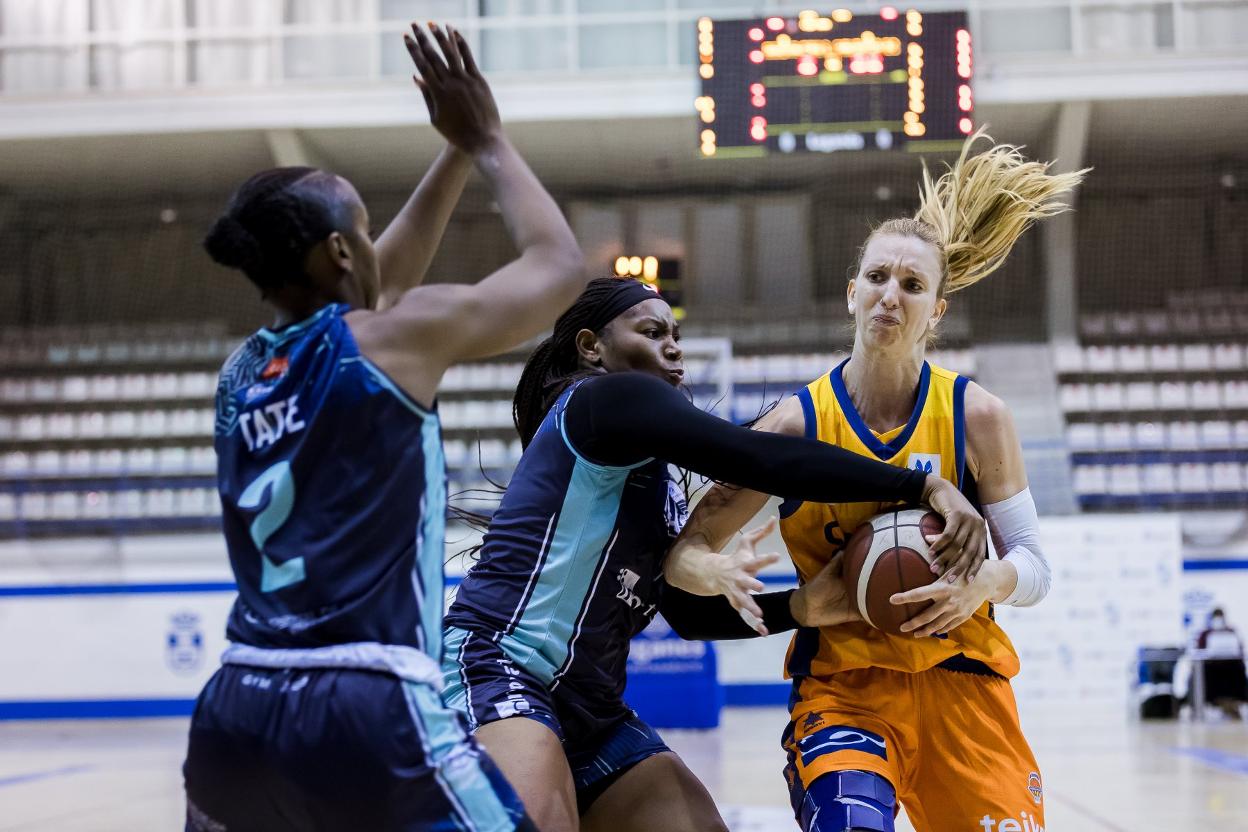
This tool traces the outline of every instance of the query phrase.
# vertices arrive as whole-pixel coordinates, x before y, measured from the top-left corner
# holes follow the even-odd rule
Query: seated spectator
[[[1204,655],[1205,691],[1206,701],[1216,705],[1231,719],[1241,719],[1240,705],[1248,700],[1248,677],[1245,670],[1243,644],[1237,632],[1227,624],[1224,612],[1221,608],[1215,608],[1211,613],[1208,627],[1197,637],[1196,646]]]

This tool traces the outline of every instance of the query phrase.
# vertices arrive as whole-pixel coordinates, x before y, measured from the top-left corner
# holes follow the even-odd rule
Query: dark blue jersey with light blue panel
[[[231,642],[263,648],[306,648],[365,642],[414,647],[439,660],[443,603],[443,556],[446,501],[444,461],[437,415],[419,406],[361,353],[343,316],[349,307],[334,303],[299,323],[277,330],[262,329],[247,339],[227,361],[219,377],[215,439],[225,536],[240,594],[230,615],[227,634]]]
[[[535,715],[571,742],[603,732],[631,716],[622,699],[630,638],[644,628],[671,593],[662,576],[662,562],[686,518],[685,494],[669,472],[669,463],[712,478],[787,497],[833,501],[838,497],[919,499],[926,475],[878,463],[827,444],[741,428],[697,409],[677,390],[655,376],[628,372],[599,375],[576,383],[556,399],[524,453],[484,539],[479,562],[468,572],[448,613],[443,669],[448,703],[464,709],[475,723],[517,715]],[[543,715],[535,698],[547,699],[555,713]]]
[[[598,383],[590,379],[573,385],[556,400],[529,444],[485,536],[479,560],[464,579],[446,618],[449,642],[466,633],[486,634],[513,662],[550,689],[561,711],[583,712],[589,726],[625,717],[622,698],[630,637],[644,629],[658,609],[662,586],[661,561],[688,515],[683,490],[669,472],[667,463],[650,457],[624,465],[609,465],[586,455],[568,438],[564,418],[570,400],[581,388]],[[458,667],[448,655],[450,673],[449,682],[458,679]]]

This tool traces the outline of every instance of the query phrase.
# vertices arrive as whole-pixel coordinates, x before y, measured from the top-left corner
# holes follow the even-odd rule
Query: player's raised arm
[[[380,290],[376,309],[381,310],[391,307],[407,291],[422,283],[437,250],[472,167],[472,158],[453,144],[448,143],[430,167],[403,207],[377,239],[375,246],[380,280]],[[490,126],[482,123],[481,130]]]
[[[435,127],[454,145],[469,155],[490,189],[519,255],[515,260],[473,285],[440,285],[408,291],[394,308],[400,319],[408,318],[418,331],[421,348],[432,352],[446,364],[500,353],[543,331],[572,302],[586,281],[582,254],[560,210],[502,131],[494,98],[463,37],[453,29],[430,26],[431,36],[413,25],[413,37],[405,38]]]

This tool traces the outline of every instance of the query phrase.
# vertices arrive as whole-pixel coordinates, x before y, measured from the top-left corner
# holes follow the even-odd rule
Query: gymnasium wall
[[[0,718],[185,713],[224,649],[224,621],[234,595],[222,542],[215,534],[91,541],[9,542],[0,549],[0,639]],[[1053,592],[1041,605],[1028,609],[1001,609],[999,618],[1022,655],[1023,669],[1014,686],[1024,710],[1075,708],[1120,719],[1126,712],[1137,647],[1185,644],[1184,617],[1200,624],[1213,604],[1223,605],[1232,624],[1248,629],[1248,552],[1238,556],[1236,546],[1248,549],[1243,534],[1217,549],[1220,556],[1184,557],[1179,514],[1041,518],[1042,541],[1054,568]],[[719,671],[729,705],[784,704],[788,690],[780,677],[787,637],[717,644]],[[791,585],[792,569],[777,568],[767,579],[773,587]]]

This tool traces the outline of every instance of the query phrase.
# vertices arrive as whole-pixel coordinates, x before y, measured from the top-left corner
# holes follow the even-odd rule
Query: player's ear
[[[855,304],[856,284],[856,278],[852,278],[848,281],[847,288],[847,299],[848,311],[851,316],[855,314],[856,308]]]
[[[574,338],[581,365],[596,367],[602,366],[601,342],[595,333],[588,329],[581,329]]]
[[[929,320],[929,329],[935,328],[942,318],[947,308],[947,300],[942,297],[936,303],[932,314]]]

